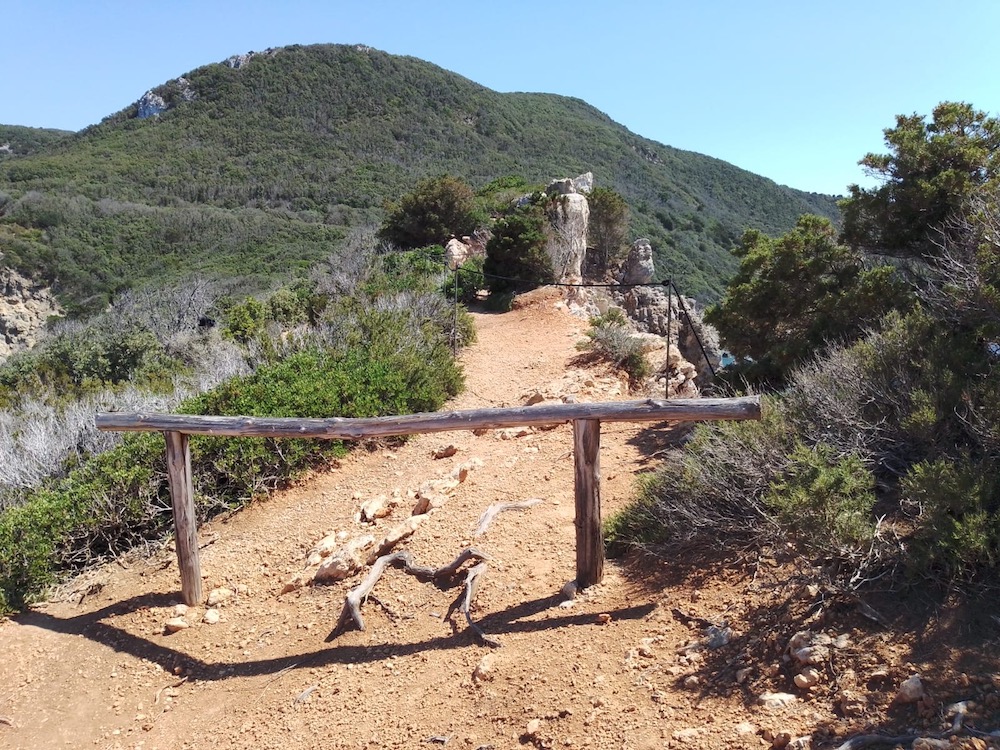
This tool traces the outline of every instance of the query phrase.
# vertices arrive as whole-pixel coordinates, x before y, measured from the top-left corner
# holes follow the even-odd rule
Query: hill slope
[[[500,94],[423,61],[353,46],[286,47],[241,60],[239,67],[212,63],[159,87],[145,100],[166,109],[142,120],[138,103],[71,137],[55,141],[37,153],[0,162],[0,189],[33,205],[8,207],[6,220],[46,232],[40,237],[23,237],[19,247],[0,229],[0,247],[9,263],[62,280],[63,293],[79,300],[113,291],[112,279],[142,283],[166,248],[168,272],[206,271],[206,251],[222,275],[256,259],[255,235],[263,235],[264,257],[283,265],[294,257],[280,247],[289,231],[301,262],[313,261],[336,235],[330,228],[377,222],[383,202],[399,195],[424,176],[448,172],[479,186],[512,173],[536,182],[592,170],[598,183],[619,190],[633,206],[635,232],[651,236],[663,274],[671,273],[688,293],[714,298],[733,265],[727,247],[749,225],[773,234],[788,229],[804,211],[836,216],[833,198],[795,191],[712,158],[668,147],[637,136],[580,100],[545,94]],[[222,238],[207,246],[194,228],[219,221],[253,225],[246,242],[236,246]],[[220,219],[219,211],[235,212],[235,218]],[[277,216],[283,231],[272,225]]]

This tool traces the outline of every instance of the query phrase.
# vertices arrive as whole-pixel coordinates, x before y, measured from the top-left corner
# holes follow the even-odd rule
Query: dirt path
[[[499,431],[419,436],[400,446],[355,451],[337,467],[200,531],[206,591],[225,586],[236,593],[220,607],[221,622],[201,623],[204,607],[186,613],[192,628],[165,636],[164,623],[175,615],[179,575],[169,549],[143,560],[109,565],[78,579],[72,594],[0,626],[0,746],[12,748],[402,748],[444,745],[450,748],[579,747],[602,748],[762,748],[783,731],[795,736],[837,719],[830,706],[798,701],[786,708],[764,709],[754,704],[761,679],[788,689],[788,675],[736,674],[743,663],[732,648],[709,653],[693,646],[703,637],[701,625],[677,614],[729,620],[739,635],[739,613],[771,595],[770,581],[735,570],[697,586],[689,580],[666,591],[650,584],[667,565],[658,562],[645,576],[629,575],[610,561],[604,582],[567,604],[559,591],[574,575],[571,431],[566,427],[514,437]],[[412,489],[476,457],[482,461],[444,506],[434,512],[405,545],[421,564],[443,565],[469,544],[480,513],[497,500],[543,499],[524,513],[504,513],[475,545],[493,556],[473,609],[481,626],[503,644],[494,650],[478,642],[459,614],[447,615],[462,587],[439,588],[390,570],[364,608],[367,628],[328,640],[352,580],[279,594],[285,582],[302,568],[306,551],[328,532],[363,533],[354,516],[362,500]],[[476,314],[479,342],[463,355],[468,387],[451,407],[520,404],[535,393],[584,401],[626,397],[622,384],[607,372],[582,370],[571,364],[584,323],[568,314],[553,293],[542,291],[523,308],[504,315]],[[632,493],[636,475],[652,467],[647,454],[657,429],[606,424],[601,437],[605,514],[620,508]],[[410,513],[406,501],[377,527],[383,532]],[[457,454],[435,460],[432,451],[451,442]],[[724,680],[707,689],[706,664]]]

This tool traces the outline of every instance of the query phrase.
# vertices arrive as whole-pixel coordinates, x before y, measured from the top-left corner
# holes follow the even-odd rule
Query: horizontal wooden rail
[[[166,440],[167,460],[183,598],[188,605],[201,604],[202,590],[189,443],[189,435],[212,435],[242,437],[357,439],[447,431],[549,425],[573,422],[574,442],[577,582],[582,588],[602,581],[604,553],[601,531],[600,422],[629,422],[751,420],[762,418],[759,396],[725,399],[657,400],[571,404],[548,404],[526,407],[494,408],[379,417],[310,419],[148,414],[100,413],[95,417],[98,429],[106,431],[163,432]]]
[[[99,413],[95,418],[99,431],[178,432],[190,435],[218,435],[244,437],[345,439],[350,440],[433,432],[546,425],[596,419],[602,422],[619,422],[752,420],[760,418],[760,399],[756,396],[739,398],[656,400],[567,404],[551,404],[523,407],[492,408],[369,418],[332,418],[320,419],[208,416],[160,414]]]

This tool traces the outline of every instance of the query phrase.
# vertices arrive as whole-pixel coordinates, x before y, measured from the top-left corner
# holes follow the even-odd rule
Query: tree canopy
[[[418,182],[413,191],[402,196],[398,204],[391,205],[379,233],[381,238],[406,249],[410,249],[446,243],[451,236],[470,235],[484,219],[476,208],[475,193],[469,185],[460,179],[446,175],[426,179]]]
[[[937,255],[939,239],[936,233],[946,219],[960,209],[977,188],[996,178],[1000,172],[1000,121],[965,103],[943,102],[934,109],[930,123],[921,115],[898,115],[895,127],[884,130],[888,154],[869,153],[859,162],[882,183],[873,189],[850,185],[849,196],[841,204],[844,222],[842,238],[853,249],[897,257],[930,259]]]
[[[890,266],[866,267],[860,253],[836,242],[836,230],[828,219],[805,214],[791,231],[777,238],[770,238],[756,230],[748,230],[733,252],[742,262],[720,303],[707,311],[706,320],[718,328],[725,343],[737,357],[753,359],[758,375],[780,379],[790,369],[829,341],[854,337],[905,298]]]
[[[587,197],[589,206],[588,241],[589,247],[587,258],[596,273],[601,274],[622,258],[627,246],[630,215],[628,204],[620,194],[608,188],[596,187]]]
[[[546,228],[548,221],[543,205],[536,202],[517,207],[497,221],[493,229],[493,234],[486,247],[487,256],[484,266],[487,285],[491,292],[501,293],[518,290],[522,286],[551,282],[554,274],[551,261],[546,250]]]

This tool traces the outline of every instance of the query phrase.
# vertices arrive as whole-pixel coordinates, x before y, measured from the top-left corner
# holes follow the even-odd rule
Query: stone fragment
[[[953,747],[952,743],[947,739],[942,739],[922,737],[914,740],[911,746],[913,750],[948,750]]]
[[[367,501],[361,505],[361,517],[363,522],[370,523],[374,522],[376,519],[383,518],[391,514],[392,510],[398,505],[399,499],[393,495],[392,499],[385,495],[380,495]]]
[[[793,677],[794,684],[801,689],[809,689],[818,684],[820,680],[820,673],[815,668],[809,667]]]
[[[685,678],[683,682],[683,686],[688,689],[697,689],[700,685],[700,678],[696,675],[690,675]]]
[[[215,607],[230,600],[234,595],[234,591],[225,587],[219,587],[211,591],[208,596],[206,602],[209,607]]]
[[[541,403],[546,400],[543,394],[536,391],[526,399],[525,404],[527,406],[533,406]]]
[[[767,709],[776,709],[785,707],[793,704],[798,701],[797,697],[791,694],[778,692],[773,693],[769,692],[765,692],[758,697],[758,703],[763,707]]]
[[[374,563],[378,558],[392,550],[399,543],[413,534],[419,526],[426,518],[426,514],[418,514],[409,517],[402,523],[390,530],[369,555],[367,561],[369,565]]]
[[[608,613],[601,613],[597,615],[597,623],[604,625],[609,624],[612,620],[612,616]]]
[[[902,682],[896,695],[894,701],[901,704],[909,704],[918,702],[924,697],[925,693],[923,685],[919,675],[915,673]]]
[[[189,609],[188,605],[182,603],[175,605],[174,610],[174,615],[177,617],[182,617],[187,615]]]
[[[282,595],[301,588],[310,583],[313,579],[314,572],[310,569],[297,572],[295,575],[284,584],[278,595]]]
[[[172,634],[191,627],[184,617],[175,617],[168,620],[164,623],[164,631],[168,634]]]
[[[867,698],[857,692],[847,689],[843,689],[836,696],[835,703],[845,717],[852,718],[857,718],[863,715],[867,707]]]
[[[480,661],[474,670],[472,676],[473,680],[477,682],[491,681],[496,677],[494,658],[491,654],[487,654]]]
[[[535,718],[531,720],[527,723],[526,732],[528,735],[533,737],[537,735],[541,728],[542,724],[540,719]]]
[[[728,645],[731,640],[733,633],[731,628],[727,627],[721,628],[713,625],[706,628],[705,633],[707,638],[706,643],[709,649],[717,649]]]
[[[830,648],[833,643],[833,639],[824,634],[807,630],[797,632],[790,640],[787,648],[790,655],[796,661],[798,666],[810,666],[826,662],[830,656]]]
[[[454,456],[458,452],[458,448],[453,444],[448,444],[450,445],[440,447],[432,452],[432,457],[435,459],[442,459]]]
[[[213,608],[214,609],[207,609],[202,618],[204,623],[211,625],[217,624],[220,620],[220,614],[218,610]]]
[[[349,541],[329,556],[318,568],[313,578],[314,582],[320,583],[341,580],[354,574],[363,566],[366,558],[363,553],[375,544],[375,537],[371,535],[364,535]]]

